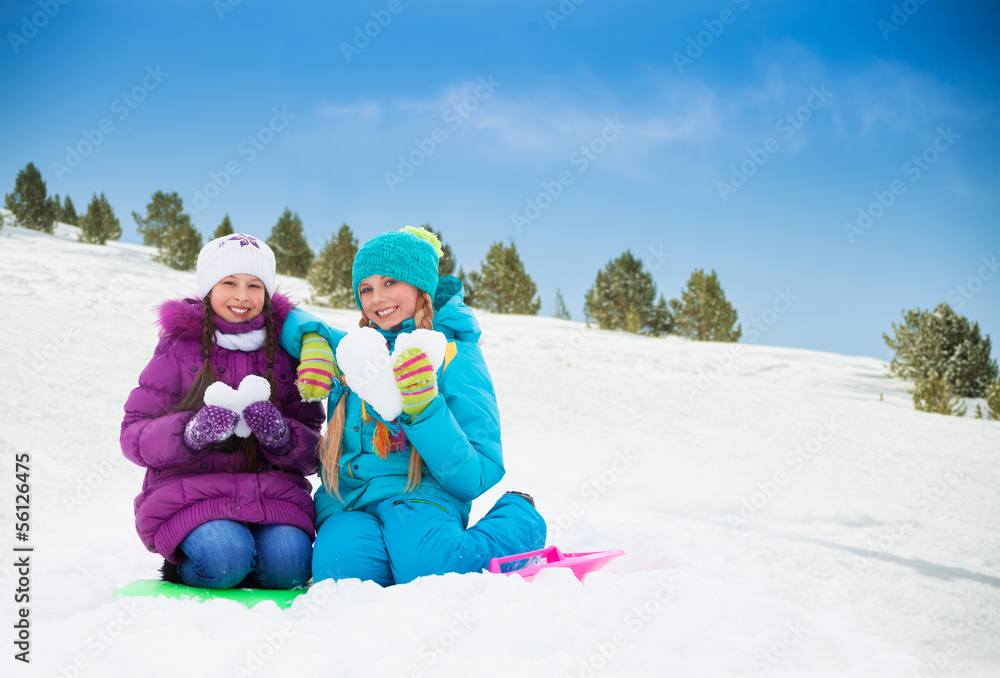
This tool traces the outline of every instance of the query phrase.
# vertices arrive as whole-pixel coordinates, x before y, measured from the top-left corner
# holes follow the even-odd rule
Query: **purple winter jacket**
[[[275,404],[290,428],[289,442],[283,450],[270,451],[260,446],[262,460],[258,473],[247,473],[242,454],[228,452],[231,439],[194,454],[183,443],[183,431],[194,412],[171,413],[192,385],[203,362],[201,342],[202,324],[202,301],[194,299],[168,301],[159,308],[160,339],[153,356],[127,400],[120,440],[126,458],[147,469],[141,492],[134,500],[137,530],[146,548],[177,564],[184,558],[177,548],[190,531],[209,520],[225,519],[248,523],[294,525],[314,537],[314,510],[310,483],[304,476],[315,473],[318,467],[316,448],[325,417],[321,403],[302,402],[295,384],[296,362],[280,348],[275,349],[273,373],[277,395]],[[247,374],[265,375],[267,366],[265,348],[249,352],[224,349],[213,343],[209,357],[218,378],[235,389]],[[277,292],[271,299],[278,332],[294,304]]]

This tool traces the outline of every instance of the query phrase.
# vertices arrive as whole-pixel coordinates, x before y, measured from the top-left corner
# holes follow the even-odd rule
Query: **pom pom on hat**
[[[218,282],[229,275],[238,274],[249,274],[257,277],[262,281],[269,296],[273,296],[276,286],[276,270],[274,253],[266,243],[242,232],[214,239],[204,246],[198,257],[196,279],[197,293],[200,298],[204,298]]]
[[[355,298],[358,308],[362,308],[358,292],[359,282],[372,275],[384,275],[409,284],[427,293],[433,298],[436,292],[438,281],[439,258],[443,254],[438,237],[426,229],[407,226],[402,229],[379,234],[367,242],[358,251],[354,260],[352,277]]]
[[[418,228],[410,226],[406,226],[399,230],[401,232],[410,233],[417,237],[430,243],[434,249],[439,260],[443,254],[440,239],[433,233],[422,227]]]

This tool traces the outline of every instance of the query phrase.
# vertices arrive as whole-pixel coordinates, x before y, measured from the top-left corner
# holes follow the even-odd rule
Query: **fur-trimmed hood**
[[[160,327],[160,339],[175,338],[200,341],[202,332],[203,301],[193,297],[166,301],[158,307],[158,323]],[[295,304],[280,292],[276,292],[270,299],[278,333]]]

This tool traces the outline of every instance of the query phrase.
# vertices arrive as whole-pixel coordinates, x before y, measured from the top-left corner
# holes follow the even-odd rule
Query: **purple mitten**
[[[213,443],[220,442],[230,437],[233,433],[239,419],[237,414],[228,409],[213,405],[207,405],[194,415],[185,427],[184,434],[184,442],[192,451],[199,451]]]
[[[289,430],[284,418],[271,401],[263,400],[248,405],[243,411],[243,419],[247,426],[257,437],[259,442],[271,449],[283,447],[288,440]]]

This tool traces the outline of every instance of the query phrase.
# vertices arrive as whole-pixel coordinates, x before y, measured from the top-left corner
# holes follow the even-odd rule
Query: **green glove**
[[[426,353],[417,348],[411,348],[402,352],[396,362],[393,369],[397,385],[402,395],[404,412],[412,418],[422,413],[438,393],[435,371]]]
[[[302,400],[306,402],[313,402],[325,400],[329,396],[333,379],[340,376],[333,353],[329,344],[322,336],[315,332],[310,332],[303,335],[301,351],[296,383]]]

